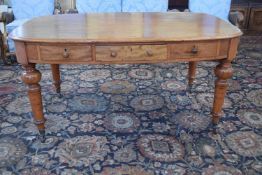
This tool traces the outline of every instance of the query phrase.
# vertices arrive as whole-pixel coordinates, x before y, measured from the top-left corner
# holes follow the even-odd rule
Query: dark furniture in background
[[[231,12],[240,12],[244,20],[240,21],[240,25],[239,27],[245,32],[262,32],[262,0],[232,0]],[[188,8],[188,1],[190,0],[169,0],[169,9],[176,9],[183,10]]]
[[[240,27],[244,32],[255,31],[262,31],[262,0],[233,0],[232,3],[231,11],[238,11],[242,13],[244,18],[242,22],[240,23]]]
[[[188,0],[169,0],[169,9],[176,9],[183,10],[188,8]]]

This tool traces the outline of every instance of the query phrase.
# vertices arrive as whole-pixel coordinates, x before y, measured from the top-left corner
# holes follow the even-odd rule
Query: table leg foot
[[[217,77],[217,79],[215,83],[215,90],[213,107],[212,116],[213,117],[212,120],[214,125],[217,125],[222,114],[222,107],[224,103],[224,100],[226,93],[228,85],[228,84],[227,80],[232,77],[233,73],[231,62],[230,62],[226,60],[225,61],[221,61],[221,62],[215,69],[215,74]]]
[[[60,94],[61,90],[61,80],[60,75],[59,64],[51,64],[51,67],[53,79],[53,84],[56,92]]]
[[[45,131],[45,123],[46,119],[44,118],[42,101],[41,88],[39,84],[39,82],[41,79],[41,73],[36,69],[35,68],[35,64],[28,64],[23,66],[25,69],[25,73],[24,71],[21,77],[24,83],[28,86],[27,91],[28,91],[28,95],[32,110],[34,120],[37,127],[41,135],[44,135]]]
[[[42,142],[40,143],[45,143],[46,139],[45,130],[39,130],[39,140]]]
[[[194,80],[195,80],[196,72],[197,62],[189,62],[188,77],[188,88],[189,92],[192,92],[192,88]]]
[[[187,91],[190,93],[192,93],[193,85],[191,84],[189,84],[187,88]]]
[[[217,135],[218,133],[218,124],[214,124],[214,122],[212,128],[213,135]]]
[[[61,92],[57,92],[58,96],[58,98],[62,98],[63,96]]]

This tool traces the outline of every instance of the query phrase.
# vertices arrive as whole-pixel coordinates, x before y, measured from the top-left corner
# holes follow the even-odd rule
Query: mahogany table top
[[[216,39],[226,39],[240,36],[242,33],[238,28],[229,23],[211,15],[194,13],[180,13],[169,12],[165,13],[112,13],[88,14],[79,14],[57,15],[41,17],[36,18],[28,22],[14,30],[10,37],[15,40],[30,42],[34,42],[77,43],[97,43],[104,42],[108,43],[113,42],[158,42],[181,41],[207,40]]]

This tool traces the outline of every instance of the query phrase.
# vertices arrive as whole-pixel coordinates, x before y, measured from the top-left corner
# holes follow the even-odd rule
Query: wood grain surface
[[[142,42],[173,41],[222,39],[241,36],[241,31],[236,27],[227,22],[216,17],[205,14],[189,13],[173,13],[169,12],[167,13],[113,13],[91,14],[78,14],[58,15],[48,16],[36,18],[26,23],[20,27],[14,30],[10,36],[12,39],[30,42],[66,42],[77,43],[82,42],[86,43],[115,42]]]

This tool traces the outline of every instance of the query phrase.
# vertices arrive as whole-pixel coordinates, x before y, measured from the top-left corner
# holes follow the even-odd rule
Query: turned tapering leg
[[[55,89],[57,93],[60,93],[61,92],[61,88],[60,84],[61,84],[60,74],[59,65],[57,64],[51,64],[51,67],[53,79],[53,84]]]
[[[45,140],[45,120],[43,112],[42,97],[41,92],[41,88],[39,84],[39,82],[41,79],[41,73],[37,70],[35,68],[35,64],[28,64],[23,66],[25,69],[25,73],[24,71],[21,78],[26,85],[28,85],[28,94],[31,106],[34,119],[35,123],[37,126],[41,137],[41,141],[44,142]]]
[[[189,62],[188,77],[188,87],[191,92],[193,84],[193,83],[195,79],[196,73],[197,62]]]
[[[212,120],[215,127],[217,125],[222,114],[222,107],[224,103],[224,100],[226,93],[228,85],[228,81],[227,80],[232,77],[233,73],[233,71],[232,66],[230,61],[222,61],[215,69],[215,74],[217,77],[217,79],[215,83],[215,90],[213,107],[212,116],[213,116]]]

